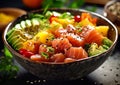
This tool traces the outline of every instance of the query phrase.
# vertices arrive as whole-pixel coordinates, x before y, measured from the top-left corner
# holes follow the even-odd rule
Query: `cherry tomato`
[[[19,52],[21,54],[23,54],[28,50],[24,49],[20,49]]]
[[[28,58],[30,58],[30,56],[34,55],[34,53],[25,49],[21,49],[20,48],[19,53]]]
[[[49,20],[51,24],[53,20],[51,19],[57,17],[53,15],[51,16],[50,16]]]
[[[81,16],[79,15],[75,15],[74,18],[75,22],[80,22],[81,20]]]

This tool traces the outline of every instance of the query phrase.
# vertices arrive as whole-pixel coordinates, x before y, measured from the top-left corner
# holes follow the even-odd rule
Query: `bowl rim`
[[[116,45],[118,37],[118,31],[116,27],[110,20],[103,16],[97,13],[89,11],[83,9],[79,9],[65,8],[52,8],[47,10],[65,10],[69,11],[70,9],[70,11],[85,12],[89,12],[91,14],[101,18],[108,22],[114,29],[116,34],[115,37],[114,41],[111,47],[106,51],[101,54],[98,54],[94,56],[88,57],[83,59],[79,59],[75,61],[76,62],[80,62],[91,59],[96,58],[98,56],[99,58],[99,55],[103,55],[107,53]],[[3,41],[6,47],[9,48],[10,52],[12,51],[12,52],[16,57],[16,54],[18,58],[19,57],[30,62],[35,63],[43,64],[52,65],[50,64],[54,65],[52,64],[57,65],[65,64],[74,63],[74,62],[65,63],[64,62],[60,63],[62,62],[58,63],[50,62],[39,62],[33,61],[25,57],[24,57],[12,48],[9,44],[6,39],[6,35],[10,26],[11,26],[14,21],[15,23],[15,21],[23,16],[25,16],[30,13],[31,13],[35,12],[33,13],[38,12],[44,9],[37,9],[39,10],[34,10],[30,12],[29,12],[26,14],[19,17],[15,20],[7,25],[7,27],[6,27],[2,36]]]

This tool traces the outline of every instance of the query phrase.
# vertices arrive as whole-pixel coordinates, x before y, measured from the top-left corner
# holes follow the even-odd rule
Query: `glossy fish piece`
[[[83,38],[76,34],[72,33],[68,33],[66,36],[66,37],[72,45],[73,46],[77,47],[82,46],[86,45],[85,44],[85,42],[84,38]]]
[[[66,57],[73,58],[74,59],[78,59],[87,58],[88,56],[87,52],[81,47],[72,47],[65,52]]]
[[[104,38],[102,34],[101,34],[96,30],[95,29],[93,26],[91,26],[87,25],[89,26],[84,26],[82,29],[82,31],[79,35],[85,39],[85,43],[98,43],[96,44],[101,45],[103,38]]]
[[[56,52],[60,52],[64,53],[65,50],[69,49],[72,45],[67,38],[61,38],[57,39],[54,39],[52,42],[52,47],[55,48]]]

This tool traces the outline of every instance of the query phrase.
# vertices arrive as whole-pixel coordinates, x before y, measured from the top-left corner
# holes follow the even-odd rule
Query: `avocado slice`
[[[17,43],[14,47],[14,49],[18,50],[23,46],[23,42],[21,42]]]
[[[8,41],[13,37],[17,35],[20,35],[22,38],[27,39],[31,39],[33,37],[31,36],[30,36],[24,32],[23,32],[20,30],[16,29],[12,29],[12,31],[9,35],[8,37],[7,35],[7,39]]]
[[[14,32],[14,28],[13,28],[7,33],[7,37],[8,37]]]
[[[11,38],[12,43],[13,42],[12,44],[13,46],[20,42],[25,42],[27,40],[23,38],[19,35],[16,35],[18,36],[13,36],[15,37]]]
[[[13,46],[14,49],[19,49],[22,46],[22,43],[26,41],[26,39],[22,38],[20,35],[16,35],[16,36],[14,36],[8,41]],[[18,43],[21,43],[21,44]],[[21,45],[19,46],[19,45]],[[19,48],[18,48],[19,47]]]

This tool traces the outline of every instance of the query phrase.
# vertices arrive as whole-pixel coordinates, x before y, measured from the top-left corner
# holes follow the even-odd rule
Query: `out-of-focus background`
[[[55,7],[62,7],[64,4],[64,6],[78,8],[86,4],[88,4],[95,5],[93,4],[100,5],[104,5],[109,1],[111,0],[0,0],[0,8],[3,7],[15,7],[23,9],[28,10],[39,8],[45,7],[47,3],[48,4],[51,4],[52,1],[52,6]]]

